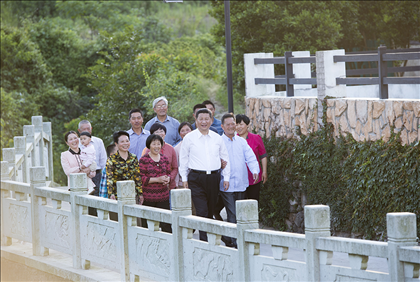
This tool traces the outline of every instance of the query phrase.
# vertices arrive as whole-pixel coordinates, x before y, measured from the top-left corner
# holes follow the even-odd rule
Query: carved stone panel
[[[65,215],[49,212],[47,211],[45,214],[45,229],[43,233],[43,237],[45,238],[45,242],[52,245],[58,246],[61,248],[70,249],[71,247],[70,226],[69,217]]]
[[[262,267],[261,273],[261,277],[263,281],[277,281],[281,282],[285,281],[297,281],[296,269],[284,267],[274,266],[276,265],[263,264]]]
[[[140,262],[142,269],[165,277],[169,277],[170,273],[171,262],[169,252],[169,244],[167,240],[160,238],[137,234],[136,241],[136,249],[137,261]]]
[[[206,250],[199,248],[194,248],[193,257],[193,273],[195,281],[233,281],[233,275],[232,262],[230,256],[223,254]]]
[[[12,237],[23,240],[27,241],[31,241],[31,217],[30,208],[26,206],[18,205],[10,203],[8,212],[10,225],[10,230]]]
[[[346,275],[343,275],[337,274],[335,279],[334,282],[354,282],[371,281],[378,281],[375,279],[371,279],[358,277],[354,277]]]
[[[118,267],[119,261],[117,254],[117,245],[118,243],[116,231],[113,227],[89,221],[86,228],[83,236],[82,245],[82,257],[84,252],[87,256],[85,259],[93,260],[91,258],[98,258],[98,263],[110,263],[110,265],[114,267]]]

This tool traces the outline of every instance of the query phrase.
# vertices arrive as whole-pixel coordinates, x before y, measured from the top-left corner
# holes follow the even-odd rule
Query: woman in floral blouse
[[[107,184],[108,194],[108,198],[113,199],[117,199],[117,181],[133,180],[135,183],[136,194],[140,200],[140,204],[143,204],[142,185],[139,166],[136,155],[128,152],[130,145],[129,134],[124,131],[119,131],[113,134],[113,139],[117,148],[117,152],[111,156],[107,159],[106,168]]]
[[[166,209],[169,209],[169,185],[171,180],[170,173],[171,173],[169,160],[165,155],[161,154],[161,149],[164,143],[163,139],[159,135],[153,134],[146,139],[146,146],[149,150],[149,152],[142,156],[139,161],[140,171],[143,187],[144,200],[143,205],[148,206]],[[167,223],[161,223],[160,226],[164,232],[171,232],[171,225]],[[146,220],[142,219],[142,226],[147,227]]]

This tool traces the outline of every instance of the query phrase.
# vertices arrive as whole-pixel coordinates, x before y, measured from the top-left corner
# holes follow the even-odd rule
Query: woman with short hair
[[[248,130],[248,126],[251,120],[247,116],[239,113],[236,117],[236,130],[238,135],[244,138],[252,149],[260,165],[260,170],[259,177],[256,183],[254,184],[253,176],[248,168],[248,174],[249,184],[250,184],[246,190],[246,199],[254,199],[258,201],[260,192],[261,184],[261,180],[264,184],[268,179],[267,172],[267,154],[265,149],[264,144],[260,135],[251,133]],[[262,170],[261,168],[262,164]]]
[[[164,144],[163,138],[156,134],[151,134],[146,141],[146,147],[148,148],[148,152],[141,157],[139,161],[140,171],[143,187],[144,200],[143,205],[148,206],[170,210],[169,199],[169,192],[170,194],[169,184],[171,179],[170,176],[171,172],[169,159],[163,154],[161,152],[162,147]],[[161,222],[160,225],[163,232],[172,232],[170,224]],[[147,228],[147,223],[145,219],[142,219],[142,226]]]

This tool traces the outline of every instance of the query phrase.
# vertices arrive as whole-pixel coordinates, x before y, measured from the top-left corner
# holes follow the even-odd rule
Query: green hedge
[[[371,239],[382,240],[386,238],[386,213],[393,212],[411,212],[417,215],[417,236],[420,237],[420,147],[419,142],[409,145],[401,146],[400,134],[393,134],[388,142],[381,140],[376,141],[356,142],[351,135],[334,137],[334,126],[326,121],[324,104],[324,114],[323,121],[325,125],[321,129],[306,136],[301,134],[299,139],[274,138],[275,131],[270,139],[264,138],[265,145],[269,156],[268,169],[269,179],[267,183],[263,185],[260,198],[260,220],[265,224],[281,230],[286,230],[285,220],[289,214],[290,207],[289,200],[300,191],[306,192],[308,204],[322,204],[329,205],[331,210],[331,226],[333,233],[339,231],[361,233],[365,239]]]

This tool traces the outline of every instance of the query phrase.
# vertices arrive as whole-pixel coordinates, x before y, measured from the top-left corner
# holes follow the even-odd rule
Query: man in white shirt
[[[196,215],[208,218],[213,218],[214,209],[217,199],[221,176],[219,172],[221,165],[221,159],[227,161],[226,166],[221,173],[224,178],[223,184],[224,189],[229,189],[230,168],[229,157],[225,144],[221,136],[214,132],[209,130],[212,120],[211,112],[206,109],[200,109],[196,114],[196,121],[197,129],[191,132],[184,137],[182,147],[180,153],[180,174],[185,188],[191,189],[191,193],[196,210]],[[200,240],[207,241],[207,236],[206,232],[200,231]]]
[[[249,185],[247,165],[253,175],[254,182],[258,180],[259,172],[259,164],[253,151],[245,139],[235,134],[236,124],[233,114],[229,113],[223,116],[221,120],[221,125],[225,134],[221,135],[229,154],[230,166],[230,184],[227,190],[224,186],[220,186],[220,194],[226,209],[228,222],[236,223],[236,210],[235,203],[236,201],[245,199],[245,191]],[[236,239],[234,238],[222,236],[222,240],[226,245],[237,248]]]

